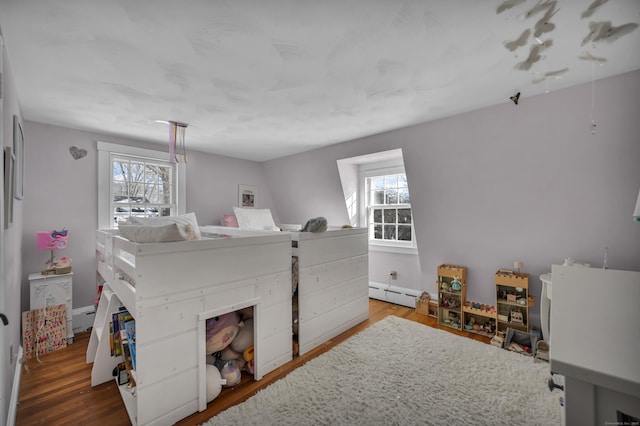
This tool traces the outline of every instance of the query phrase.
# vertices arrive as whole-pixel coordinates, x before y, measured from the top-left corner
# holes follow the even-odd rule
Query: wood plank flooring
[[[41,363],[34,359],[28,360],[29,371],[23,370],[21,379],[17,420],[17,426],[42,425],[70,425],[97,426],[107,425],[114,426],[130,424],[128,416],[115,382],[111,381],[95,387],[91,387],[91,372],[92,364],[86,364],[85,355],[90,332],[77,334],[74,343],[64,349],[40,357]],[[236,387],[224,390],[203,412],[198,412],[180,421],[177,425],[199,425],[218,413],[249,398],[259,390],[267,386],[313,358],[327,351],[348,338],[389,315],[393,315],[451,332],[458,335],[489,343],[489,338],[464,331],[438,326],[436,319],[416,313],[414,309],[370,299],[369,319],[308,353],[297,358],[265,376],[258,382],[248,376]]]

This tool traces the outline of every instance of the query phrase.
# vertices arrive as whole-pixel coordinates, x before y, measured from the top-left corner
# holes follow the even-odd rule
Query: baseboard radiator
[[[372,298],[412,308],[415,308],[415,299],[420,296],[422,292],[418,290],[405,288],[377,282],[369,282],[369,297]]]
[[[73,332],[76,333],[87,331],[93,327],[95,316],[95,307],[92,305],[79,308],[73,309],[72,320],[73,328]]]

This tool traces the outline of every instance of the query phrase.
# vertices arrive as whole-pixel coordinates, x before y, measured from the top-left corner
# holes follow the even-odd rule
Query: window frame
[[[359,167],[359,180],[358,191],[360,199],[358,217],[360,226],[368,229],[368,241],[370,250],[402,253],[417,254],[417,248],[415,232],[415,222],[413,219],[413,210],[411,203],[392,205],[398,208],[404,207],[410,208],[412,213],[411,228],[411,242],[395,240],[378,240],[371,237],[369,220],[370,216],[370,208],[368,202],[369,195],[366,181],[368,178],[375,177],[404,174],[406,177],[406,172],[402,161],[392,160],[390,161],[362,164]]]
[[[173,187],[176,210],[177,215],[186,213],[186,166],[182,163],[173,163],[168,160],[168,156],[167,152],[97,141],[98,157],[98,223],[99,229],[116,229],[113,219],[113,186],[112,188],[113,175],[112,160],[113,156],[124,156],[136,159],[171,163],[173,170],[174,182]]]

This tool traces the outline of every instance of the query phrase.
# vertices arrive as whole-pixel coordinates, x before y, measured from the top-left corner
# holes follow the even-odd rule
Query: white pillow
[[[176,223],[172,223],[165,225],[120,225],[118,228],[121,236],[133,242],[142,243],[171,242],[185,240]]]
[[[273,219],[270,209],[261,209],[247,208],[233,207],[236,218],[240,229],[247,230],[258,230],[279,231],[280,229],[276,225]]]
[[[195,214],[192,212],[183,215],[175,216],[165,216],[149,218],[145,218],[130,216],[127,220],[130,224],[149,225],[153,226],[164,225],[175,223],[184,239],[187,240],[199,240],[202,238]]]

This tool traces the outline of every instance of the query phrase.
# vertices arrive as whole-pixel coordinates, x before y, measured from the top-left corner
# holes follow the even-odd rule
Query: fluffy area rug
[[[396,317],[391,316],[373,325],[325,353],[311,360],[241,404],[230,408],[207,421],[205,426],[292,425],[497,425],[560,425],[559,393],[548,390],[549,364],[534,363],[532,358]]]

